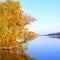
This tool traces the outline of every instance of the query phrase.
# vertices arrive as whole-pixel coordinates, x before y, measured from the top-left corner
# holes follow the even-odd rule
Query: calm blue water
[[[33,57],[38,59],[36,60],[60,60],[60,39],[49,38],[48,36],[41,36],[36,39],[30,42],[29,41],[28,48],[28,52],[27,50],[28,55],[32,56]]]

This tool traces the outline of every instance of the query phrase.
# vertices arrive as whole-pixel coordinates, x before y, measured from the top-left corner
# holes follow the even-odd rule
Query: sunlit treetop
[[[5,0],[8,2],[15,2],[19,0],[17,0]]]
[[[35,18],[30,15],[25,14],[21,9],[21,6],[19,2],[15,0],[6,0],[6,2],[1,2],[0,5],[0,46],[5,47],[3,46],[8,47],[12,46],[16,46],[20,45],[17,43],[17,39],[24,40],[22,41],[32,40],[34,39],[39,35],[35,33],[30,31],[24,27],[37,19],[35,19]]]

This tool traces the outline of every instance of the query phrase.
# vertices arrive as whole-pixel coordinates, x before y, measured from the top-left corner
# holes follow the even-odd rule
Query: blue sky
[[[17,0],[21,3],[22,9],[22,10],[29,14],[30,14],[36,18],[37,20],[38,21],[34,22],[27,26],[30,30],[34,31],[40,34],[42,34],[54,32],[59,32],[60,30],[60,0]]]
[[[27,13],[32,15],[33,16],[37,19],[37,21],[28,26],[30,30],[32,30],[38,33],[42,34],[54,32],[59,32],[60,30],[60,0],[20,0],[21,6],[22,4],[22,9]]]

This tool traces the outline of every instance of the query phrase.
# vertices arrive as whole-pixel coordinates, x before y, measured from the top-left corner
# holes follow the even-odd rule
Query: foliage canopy
[[[27,41],[35,39],[35,38],[39,35],[33,32],[28,30],[29,29],[24,27],[37,19],[35,19],[35,18],[30,15],[25,14],[21,9],[21,6],[19,2],[17,0],[16,2],[12,1],[13,2],[0,2],[0,47],[5,47],[18,46],[22,46],[20,45],[21,41],[20,43],[16,41],[19,39],[22,41]]]

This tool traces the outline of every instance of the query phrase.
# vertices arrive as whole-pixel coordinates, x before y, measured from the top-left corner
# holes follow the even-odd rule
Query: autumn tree
[[[21,6],[19,2],[14,0],[6,0],[6,2],[1,2],[0,5],[0,47],[14,47],[19,46],[17,47],[21,46],[21,41],[20,43],[16,41],[19,39],[22,41],[29,41],[34,39],[39,35],[33,32],[28,30],[29,29],[24,27],[37,19],[35,19],[35,18],[30,15],[26,14],[21,10]]]
[[[19,51],[15,48],[11,50],[2,50],[1,48],[0,53],[0,60],[36,60],[36,58],[33,58],[27,54],[26,54],[24,50],[23,51],[20,49],[21,50],[18,54],[17,51]]]

